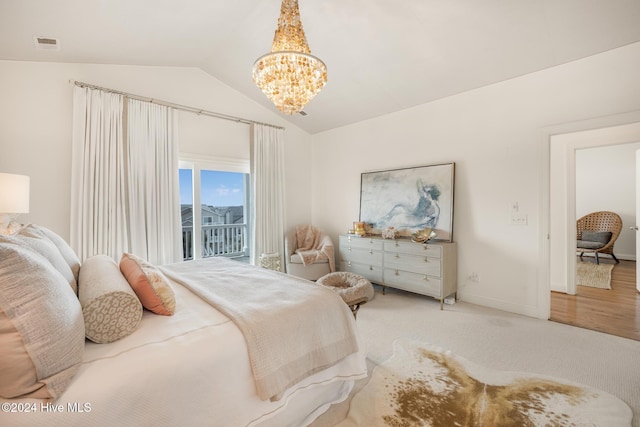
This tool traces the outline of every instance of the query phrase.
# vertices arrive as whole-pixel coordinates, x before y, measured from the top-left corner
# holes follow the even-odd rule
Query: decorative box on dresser
[[[457,267],[456,244],[452,242],[431,242],[427,244],[415,243],[408,239],[383,239],[377,236],[367,237],[359,237],[348,235],[341,235],[339,243],[340,270],[347,271],[362,275],[372,282],[383,286],[383,294],[385,287],[391,287],[433,297],[439,300],[442,310],[444,299],[457,292],[457,280],[456,275]]]

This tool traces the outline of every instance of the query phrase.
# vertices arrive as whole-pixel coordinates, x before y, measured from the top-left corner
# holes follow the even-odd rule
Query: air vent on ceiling
[[[34,37],[34,41],[36,48],[40,49],[51,50],[60,50],[60,44],[58,39],[46,37]]]
[[[306,116],[309,114],[307,113],[306,112],[301,110],[299,113],[301,116]]]

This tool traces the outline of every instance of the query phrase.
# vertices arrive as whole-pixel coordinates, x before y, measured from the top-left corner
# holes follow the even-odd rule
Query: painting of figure
[[[393,170],[363,173],[361,180],[361,195],[360,220],[368,224],[375,235],[390,227],[397,229],[400,236],[408,236],[415,232],[431,227],[436,233],[435,241],[452,241],[454,163],[444,164]]]

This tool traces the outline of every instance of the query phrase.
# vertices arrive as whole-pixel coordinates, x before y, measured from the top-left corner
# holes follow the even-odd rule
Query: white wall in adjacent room
[[[636,163],[636,152],[640,147],[640,143],[632,143],[604,147],[580,149],[576,150],[576,213],[578,218],[592,212],[601,211],[613,211],[622,217],[623,226],[619,236],[614,245],[614,252],[619,259],[636,260],[636,232],[628,228],[636,225],[636,187],[635,183]]]

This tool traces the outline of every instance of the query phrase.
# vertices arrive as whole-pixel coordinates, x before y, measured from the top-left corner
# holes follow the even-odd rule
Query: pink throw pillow
[[[132,254],[123,253],[120,263],[120,270],[136,294],[143,306],[147,309],[157,314],[172,316],[175,312],[175,296],[167,278],[164,275],[157,267],[138,257]]]

